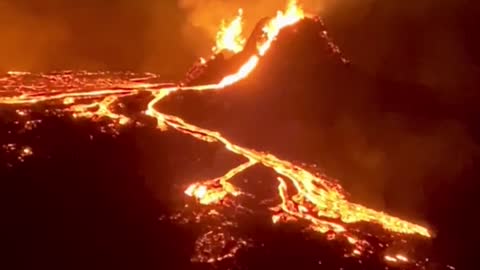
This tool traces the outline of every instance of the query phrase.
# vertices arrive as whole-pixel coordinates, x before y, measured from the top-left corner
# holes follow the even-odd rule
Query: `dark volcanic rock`
[[[405,85],[365,75],[352,64],[346,64],[341,54],[325,34],[323,25],[320,21],[306,20],[284,30],[249,78],[223,91],[178,93],[159,104],[163,111],[184,117],[186,121],[222,132],[226,137],[239,144],[266,151],[293,161],[319,164],[324,173],[340,179],[355,201],[429,224],[437,234],[430,248],[419,249],[419,255],[441,263],[443,270],[446,263],[461,261],[472,231],[469,226],[477,205],[470,202],[473,182],[478,175],[472,168],[478,162],[475,157],[478,139],[473,131],[478,110],[464,101],[443,100],[431,89],[416,85]],[[211,265],[190,264],[195,240],[204,228],[199,225],[183,226],[163,218],[173,215],[178,207],[190,202],[184,200],[182,193],[187,183],[220,175],[239,162],[218,145],[199,142],[176,132],[162,133],[149,126],[124,128],[118,135],[100,132],[97,124],[68,118],[44,117],[42,124],[28,132],[19,132],[15,120],[4,117],[0,125],[1,143],[13,141],[31,146],[35,155],[8,168],[5,164],[14,162],[8,154],[1,152],[0,178],[2,182],[2,198],[7,209],[1,219],[7,222],[7,265],[4,269],[76,269],[206,269]],[[303,233],[294,225],[272,225],[267,214],[251,215],[239,221],[238,231],[254,239],[257,245],[241,251],[236,259],[218,268],[261,269],[386,269],[380,253],[361,261],[343,256],[345,245],[334,241],[326,241],[323,235]],[[268,197],[271,192],[271,171],[256,167],[233,181],[250,180],[247,187]],[[220,78],[238,65],[245,56],[240,55],[224,61],[205,73],[197,82]],[[425,269],[437,269],[430,262]]]
[[[441,233],[450,230],[456,221],[468,217],[468,210],[442,212],[443,207],[451,209],[448,202],[454,201],[467,208],[472,203],[469,195],[475,181],[475,168],[480,156],[479,145],[480,135],[477,123],[480,118],[480,111],[474,98],[468,99],[445,96],[442,89],[432,89],[421,85],[407,84],[368,75],[357,68],[354,63],[346,63],[341,54],[324,33],[320,23],[306,20],[283,31],[253,73],[245,80],[224,90],[213,93],[194,91],[171,97],[160,105],[164,110],[182,117],[189,122],[218,131],[238,144],[270,152],[290,160],[318,164],[326,174],[339,179],[356,201],[412,219],[427,222],[441,218],[442,225],[432,226],[440,232],[436,242],[442,242],[442,253],[459,258],[466,256],[460,252],[451,255],[451,245],[461,249],[465,235],[454,229],[455,238]]]

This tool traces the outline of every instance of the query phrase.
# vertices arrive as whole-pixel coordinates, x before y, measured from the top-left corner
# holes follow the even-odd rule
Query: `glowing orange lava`
[[[72,113],[75,118],[109,118],[121,125],[128,124],[130,119],[126,116],[116,112],[113,108],[120,98],[136,95],[143,92],[148,92],[153,96],[144,113],[157,120],[157,127],[162,130],[171,128],[208,143],[220,143],[230,152],[244,158],[245,162],[216,178],[191,184],[185,191],[186,195],[197,199],[200,204],[207,205],[218,204],[228,198],[232,199],[243,194],[241,190],[229,182],[231,178],[256,164],[272,169],[278,176],[278,194],[280,202],[272,218],[273,222],[302,220],[308,222],[312,230],[323,233],[330,232],[344,236],[350,244],[355,245],[360,241],[349,228],[348,224],[360,222],[376,223],[388,231],[401,234],[416,234],[427,237],[432,236],[426,228],[352,202],[348,201],[341,186],[288,161],[281,159],[270,153],[260,152],[234,144],[218,132],[205,129],[186,122],[177,116],[165,114],[158,110],[157,104],[170,94],[180,91],[199,91],[218,90],[233,84],[247,77],[255,68],[262,57],[268,50],[282,28],[296,23],[305,17],[303,10],[292,0],[284,12],[279,11],[275,17],[269,21],[263,29],[265,35],[263,40],[257,43],[257,53],[251,56],[235,73],[227,75],[216,84],[189,86],[166,85],[143,83],[131,83],[127,85],[119,85],[110,89],[96,89],[87,91],[53,92],[47,90],[33,91],[28,89],[19,91],[16,95],[0,96],[0,104],[27,105],[48,102],[65,106],[64,111]],[[244,39],[240,38],[241,34],[241,11],[238,17],[218,35],[216,51],[226,49],[237,52],[243,48]],[[7,82],[25,74],[16,72],[8,75]],[[407,257],[385,257],[386,260],[404,261]],[[32,154],[31,150],[26,149],[24,154]],[[360,253],[359,249],[353,253]]]
[[[246,40],[242,35],[243,25],[243,20],[242,16],[243,14],[243,10],[239,8],[237,17],[227,26],[225,25],[225,21],[222,21],[221,27],[217,34],[216,39],[216,46],[211,49],[215,53],[219,53],[225,50],[235,53],[242,51],[245,44]]]
[[[296,0],[289,0],[288,4],[285,12],[278,11],[276,17],[269,21],[263,29],[266,36],[266,40],[264,42],[257,44],[257,47],[259,55],[263,56],[270,47],[270,46],[273,41],[277,36],[282,28],[296,23],[305,17],[304,11],[298,6]]]

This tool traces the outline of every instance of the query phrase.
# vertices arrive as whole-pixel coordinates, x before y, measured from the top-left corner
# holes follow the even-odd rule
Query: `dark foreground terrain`
[[[273,225],[266,213],[246,214],[232,234],[247,236],[251,247],[241,249],[235,258],[215,265],[191,262],[197,238],[209,225],[179,222],[170,219],[188,202],[182,192],[190,182],[223,174],[236,160],[218,145],[203,143],[173,131],[159,132],[146,118],[143,127],[126,126],[115,132],[106,128],[108,121],[96,123],[86,120],[74,120],[69,117],[34,115],[43,122],[26,131],[22,121],[14,116],[15,107],[0,107],[0,143],[31,147],[33,155],[18,159],[18,151],[0,151],[0,175],[2,198],[2,219],[7,225],[3,235],[2,269],[203,269],[213,267],[221,269],[387,269],[449,269],[450,265],[460,269],[477,269],[467,266],[471,261],[470,252],[476,249],[474,220],[478,203],[474,202],[475,183],[478,176],[480,130],[478,124],[479,110],[470,89],[458,89],[466,95],[444,96],[442,90],[388,81],[358,72],[353,63],[347,65],[328,49],[327,44],[311,25],[305,24],[286,31],[248,79],[223,91],[210,93],[187,92],[172,96],[158,105],[166,112],[177,115],[199,126],[219,131],[238,144],[273,153],[286,159],[319,166],[323,172],[339,180],[355,201],[427,225],[436,235],[432,240],[418,240],[411,255],[422,261],[421,266],[411,265],[396,266],[385,264],[381,251],[365,259],[346,258],[343,243],[326,240],[324,236],[303,232],[294,225]],[[275,186],[268,181],[269,173],[256,168],[243,176],[267,193]]]

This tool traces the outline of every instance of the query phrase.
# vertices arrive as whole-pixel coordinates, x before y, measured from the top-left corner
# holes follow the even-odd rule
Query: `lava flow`
[[[263,39],[258,41],[256,53],[249,56],[246,61],[235,73],[227,75],[217,83],[204,85],[184,86],[177,84],[164,84],[139,82],[106,82],[98,81],[93,84],[90,90],[84,85],[81,91],[74,87],[69,90],[50,91],[48,83],[44,85],[18,88],[16,81],[21,79],[26,74],[13,72],[0,79],[0,84],[5,91],[0,93],[0,104],[26,106],[42,103],[58,105],[63,112],[72,114],[74,118],[109,119],[120,125],[128,124],[131,119],[127,115],[117,112],[114,108],[122,98],[147,93],[152,96],[144,113],[156,120],[157,127],[162,130],[171,128],[205,142],[222,144],[231,152],[245,158],[245,162],[232,169],[225,174],[216,178],[192,184],[185,190],[185,194],[194,198],[201,204],[206,205],[222,204],[225,199],[243,196],[243,192],[228,180],[255,165],[262,165],[276,172],[278,183],[278,195],[281,203],[273,209],[272,219],[274,223],[285,221],[300,221],[307,222],[312,230],[322,233],[332,232],[347,239],[354,246],[363,241],[354,231],[349,229],[349,224],[363,222],[378,224],[387,231],[400,234],[416,234],[426,237],[431,237],[431,232],[426,228],[352,202],[348,201],[341,186],[288,161],[281,159],[270,153],[260,152],[237,145],[218,132],[202,128],[186,122],[177,116],[165,114],[158,110],[157,104],[168,95],[181,91],[199,91],[220,90],[245,78],[251,73],[268,50],[282,28],[294,24],[307,17],[295,1],[290,1],[285,12],[279,11],[276,16],[268,21],[263,28]],[[217,44],[214,50],[215,54],[225,49],[238,54],[243,48],[245,40],[242,36],[242,10],[229,26],[223,25],[217,37]],[[59,77],[55,75],[39,75],[45,77],[47,82],[58,83]],[[202,65],[208,65],[207,61],[201,61]]]

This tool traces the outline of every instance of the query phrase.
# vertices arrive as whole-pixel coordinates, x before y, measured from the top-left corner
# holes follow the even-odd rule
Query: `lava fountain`
[[[17,81],[27,74],[11,72],[0,79],[0,87],[12,90],[0,92],[0,104],[14,106],[33,106],[40,103],[46,103],[60,107],[63,112],[71,114],[74,118],[109,119],[117,125],[125,125],[130,122],[130,118],[114,109],[121,98],[147,93],[152,96],[143,114],[155,119],[157,128],[161,130],[172,129],[204,142],[222,144],[229,152],[244,158],[244,162],[218,177],[204,181],[193,183],[185,189],[185,194],[195,199],[202,205],[214,205],[224,203],[225,199],[243,196],[244,192],[229,181],[233,177],[255,165],[261,165],[274,171],[277,176],[279,205],[272,208],[272,223],[301,221],[306,222],[313,231],[321,233],[332,232],[347,239],[349,243],[355,246],[355,253],[360,253],[365,242],[355,231],[350,230],[348,224],[363,222],[373,223],[379,225],[388,232],[399,234],[419,235],[425,237],[431,237],[431,233],[427,228],[349,201],[343,188],[338,184],[286,160],[281,159],[270,153],[261,152],[235,144],[218,132],[193,125],[176,116],[163,113],[158,109],[158,103],[167,96],[183,91],[215,91],[220,90],[245,78],[253,71],[261,59],[266,54],[280,32],[283,28],[297,23],[306,17],[301,7],[293,0],[291,0],[284,11],[278,11],[275,17],[271,18],[262,29],[263,35],[256,45],[256,52],[249,56],[236,72],[227,75],[215,84],[184,86],[177,84],[167,84],[132,82],[97,82],[88,90],[79,90],[77,86],[66,90],[48,91],[48,84],[18,88]],[[228,24],[222,23],[213,52],[218,53],[225,50],[235,53],[241,52],[245,44],[245,40],[242,36],[242,10],[240,9],[236,18]],[[58,82],[56,75],[42,75],[48,83]],[[202,57],[201,65],[209,65]],[[400,257],[395,260],[402,260],[407,258]],[[391,256],[387,260],[393,260]]]

